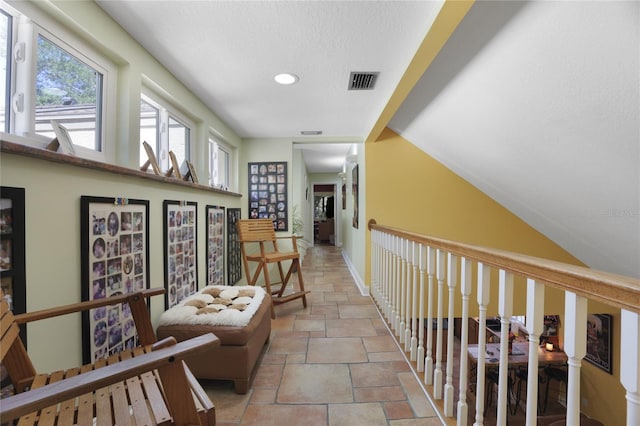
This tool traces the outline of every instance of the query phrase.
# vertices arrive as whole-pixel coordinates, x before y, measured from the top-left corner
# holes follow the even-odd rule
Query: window
[[[147,156],[142,144],[145,141],[153,147],[160,167],[163,172],[168,170],[171,166],[168,152],[172,151],[175,155],[178,163],[181,167],[185,160],[190,160],[190,140],[192,124],[181,113],[170,106],[159,97],[154,94],[147,92],[141,96],[140,111],[140,157],[139,162],[141,167],[146,161]],[[181,171],[186,174],[186,168]]]
[[[0,94],[4,96],[0,112],[0,131],[28,138],[28,142],[43,146],[56,136],[50,121],[56,121],[66,128],[79,156],[104,161],[108,161],[105,137],[106,119],[115,120],[116,68],[110,60],[63,26],[52,20],[29,2],[16,2],[13,8],[0,1],[0,82]]]
[[[168,135],[168,149],[174,153],[178,164],[182,165],[184,161],[189,159],[188,153],[190,133],[190,129],[173,116],[169,115],[168,120],[168,126],[169,130]]]
[[[0,62],[0,80],[3,83],[0,87],[0,95],[2,98],[2,103],[0,106],[0,129],[5,132],[9,132],[10,91],[11,83],[11,63],[10,56],[12,41],[12,17],[4,11],[0,9]]]
[[[140,166],[143,166],[147,159],[147,154],[141,142],[148,142],[152,147],[156,147],[155,152],[158,152],[157,147],[159,142],[160,116],[160,111],[150,103],[142,99],[140,105]]]
[[[66,127],[74,144],[96,151],[101,151],[101,115],[103,74],[80,60],[40,34],[37,40],[37,61],[35,85],[35,132],[54,138],[54,134],[51,125],[51,120],[55,120]]]
[[[230,180],[231,149],[225,145],[218,142],[213,137],[209,137],[209,170],[210,176],[209,181],[209,185],[219,188],[229,189],[231,185]]]

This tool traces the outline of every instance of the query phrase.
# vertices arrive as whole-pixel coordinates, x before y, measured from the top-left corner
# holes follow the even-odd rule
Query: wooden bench
[[[272,296],[273,306],[301,298],[303,302],[303,307],[307,308],[306,294],[310,293],[304,289],[304,284],[297,245],[296,236],[276,237],[273,222],[269,219],[246,219],[237,221],[237,227],[247,282],[251,285],[255,285],[262,271],[264,274],[264,279],[266,290]],[[285,295],[285,290],[293,272],[297,272],[299,290]],[[282,252],[278,250],[277,239],[292,239],[293,251]],[[277,264],[280,280],[279,282],[271,282],[269,271],[269,264]],[[259,252],[255,253],[250,252],[249,246],[256,243],[259,247]],[[252,275],[250,272],[249,262],[257,262],[257,267]],[[282,263],[286,261],[292,261],[285,275]],[[280,288],[276,290],[271,289],[272,284],[280,284]],[[275,312],[272,306],[270,315],[275,319]]]
[[[13,395],[2,399],[0,406],[0,417],[3,424],[19,419],[18,425],[45,424],[74,425],[131,425],[135,424],[208,425],[215,425],[215,412],[213,404],[185,365],[184,359],[219,345],[219,339],[211,333],[178,344],[173,337],[156,342],[147,309],[145,297],[164,293],[163,288],[90,301],[14,316],[5,299],[0,300],[0,345],[1,361],[9,376],[15,391]],[[85,366],[49,374],[37,373],[19,336],[19,324],[121,303],[129,303],[142,346],[119,353]]]

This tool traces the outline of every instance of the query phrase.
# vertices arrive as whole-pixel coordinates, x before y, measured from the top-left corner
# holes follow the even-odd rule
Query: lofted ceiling
[[[447,43],[388,122],[388,126],[496,200],[591,267],[640,278],[640,2],[537,2],[477,1]],[[339,141],[364,141],[380,118],[442,6],[442,1],[214,1],[96,0],[102,8],[243,138],[287,138],[312,145],[298,145],[311,172],[342,171],[322,165],[321,160],[348,152]],[[380,73],[373,91],[347,91],[350,71]],[[272,77],[281,72],[296,73],[300,80],[292,86],[277,86]],[[322,131],[322,136],[302,136],[301,131]]]

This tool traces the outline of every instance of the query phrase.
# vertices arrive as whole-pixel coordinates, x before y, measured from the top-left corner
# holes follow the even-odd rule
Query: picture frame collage
[[[272,220],[276,231],[288,231],[287,179],[287,162],[249,162],[248,167],[249,205],[249,219],[261,219],[268,218]]]
[[[224,285],[225,278],[224,255],[225,224],[226,220],[225,211],[225,207],[215,206],[206,206],[207,224],[207,285]]]
[[[149,235],[148,228],[149,216],[148,201],[82,196],[81,200],[82,272],[82,300],[94,300],[141,290],[149,287],[148,265],[149,261],[148,247]],[[138,340],[133,319],[127,303],[121,305],[97,308],[83,313],[83,356],[84,362],[92,362],[137,345]]]
[[[241,208],[228,208],[227,212],[227,281],[228,285],[235,285],[241,278],[241,264],[242,260],[241,255],[241,250],[237,228],[237,222],[241,217]]]
[[[167,290],[165,294],[165,308],[169,309],[197,291],[197,203],[192,202],[164,200],[164,235],[165,257],[165,285]]]

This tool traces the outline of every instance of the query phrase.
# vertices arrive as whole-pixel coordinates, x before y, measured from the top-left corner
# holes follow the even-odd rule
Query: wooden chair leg
[[[297,271],[299,286],[299,291],[304,292],[305,292],[304,283],[300,264],[299,259],[294,259],[292,266],[293,267],[294,265]],[[303,307],[307,308],[307,305],[306,294],[303,294],[302,299],[303,303]]]

